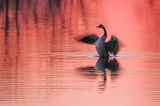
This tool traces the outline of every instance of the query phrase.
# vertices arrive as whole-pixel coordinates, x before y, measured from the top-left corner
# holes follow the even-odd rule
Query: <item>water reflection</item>
[[[107,80],[107,79],[111,79],[111,82],[113,79],[113,81],[117,79],[119,75],[119,67],[120,67],[118,62],[116,58],[111,58],[99,57],[94,68],[94,66],[89,66],[81,67],[77,68],[78,72],[79,70],[82,76],[83,75],[87,77],[97,76],[101,76],[102,81],[100,81],[99,87],[100,91],[104,91],[107,85],[106,86]]]
[[[15,45],[14,44],[15,40],[19,40],[20,38],[19,44],[22,48],[27,46],[28,45],[27,41],[25,44],[25,38],[34,39],[36,39],[33,41],[39,42],[36,44],[43,45],[50,45],[49,50],[50,51],[56,52],[71,51],[79,51],[79,47],[75,46],[70,47],[70,44],[75,43],[72,39],[76,36],[83,34],[87,31],[88,32],[89,31],[97,25],[94,21],[91,22],[90,16],[92,16],[96,13],[92,14],[91,15],[89,10],[94,9],[90,5],[86,6],[86,1],[82,0],[49,0],[22,0],[24,1],[16,0],[0,0],[1,4],[0,13],[0,19],[1,17],[0,24],[0,30],[1,28],[0,34],[4,36],[0,39],[2,46],[1,48],[7,49],[6,48],[10,49],[11,46],[17,46]],[[93,49],[88,47],[84,47],[86,48],[81,51],[86,51],[91,50]],[[44,41],[45,39],[45,43],[40,43],[42,38]],[[44,40],[43,38],[45,34],[47,36]],[[7,50],[5,51],[9,51],[11,50]],[[92,25],[89,24],[91,23]]]

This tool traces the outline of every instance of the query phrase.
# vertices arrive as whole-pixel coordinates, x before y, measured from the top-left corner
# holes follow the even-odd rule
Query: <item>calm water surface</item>
[[[159,106],[160,104],[160,36],[159,38],[160,33],[159,29],[160,25],[160,2],[156,0],[119,0],[121,1],[113,0],[32,0],[0,0],[0,81],[0,105],[5,106]],[[110,34],[115,34],[123,43],[123,47],[117,57],[112,57],[109,59],[100,59],[97,55],[94,46],[81,43],[76,41],[76,39],[89,33],[95,33],[101,35],[103,32],[95,27],[100,23],[102,23],[106,25],[108,32],[108,36],[110,39]]]

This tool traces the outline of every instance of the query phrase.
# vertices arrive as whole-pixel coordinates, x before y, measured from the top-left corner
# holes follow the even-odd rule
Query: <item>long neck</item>
[[[103,37],[104,36],[107,37],[107,32],[105,28],[106,27],[103,27],[104,33]]]

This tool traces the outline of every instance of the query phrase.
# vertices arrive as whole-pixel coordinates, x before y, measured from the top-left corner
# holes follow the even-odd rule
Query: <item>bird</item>
[[[102,36],[100,37],[99,37],[95,34],[89,34],[79,39],[80,42],[83,42],[89,44],[94,44],[97,51],[100,57],[108,57],[112,55],[114,55],[114,56],[118,53],[119,49],[119,40],[115,35],[111,35],[111,37],[109,41],[105,42],[105,41],[107,37],[107,31],[104,25],[102,24],[101,24],[97,26],[97,28],[101,28],[104,32]]]

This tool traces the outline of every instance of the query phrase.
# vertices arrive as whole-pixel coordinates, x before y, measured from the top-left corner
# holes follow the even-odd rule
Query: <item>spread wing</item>
[[[110,40],[109,41],[105,43],[105,47],[109,52],[110,53],[114,55],[116,55],[118,53],[119,49],[119,41],[117,37],[113,35],[112,35]]]
[[[99,38],[97,35],[93,34],[89,34],[85,35],[85,36],[78,39],[77,41],[89,44],[95,44],[95,43]]]

